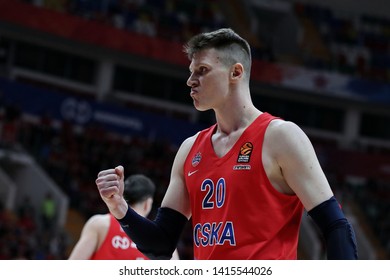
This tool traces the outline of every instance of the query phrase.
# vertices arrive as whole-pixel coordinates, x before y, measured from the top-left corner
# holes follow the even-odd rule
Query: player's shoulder
[[[192,147],[192,146],[196,140],[199,136],[199,135],[203,134],[204,135],[209,133],[211,129],[212,132],[216,127],[216,124],[214,124],[197,132],[191,136],[187,138],[183,141],[181,146],[185,148],[189,146]]]
[[[187,144],[186,145],[190,144],[190,145],[194,143],[198,136],[201,132],[202,131],[198,131],[198,132],[191,136],[187,138],[183,141],[183,144]]]
[[[175,162],[176,163],[179,165],[184,164],[185,159],[186,159],[200,132],[197,132],[197,133],[185,139],[180,146],[176,155]]]
[[[268,147],[275,150],[279,152],[284,152],[297,146],[307,147],[310,143],[310,141],[306,134],[300,126],[293,122],[279,119],[274,119],[276,120],[271,121],[267,129],[265,137],[265,142]]]
[[[87,220],[86,225],[87,226],[95,228],[99,228],[104,227],[109,225],[110,219],[110,215],[108,214],[96,214],[92,216]]]
[[[305,134],[301,127],[297,125],[297,124],[293,122],[280,119],[275,119],[270,122],[270,123],[267,129],[267,133],[272,136],[277,138],[278,137],[284,137],[288,136],[290,138],[293,136],[299,136],[303,134]]]
[[[182,143],[180,147],[180,149],[183,153],[185,151],[188,152],[190,150],[194,143],[200,133],[200,131],[195,134],[185,139]]]

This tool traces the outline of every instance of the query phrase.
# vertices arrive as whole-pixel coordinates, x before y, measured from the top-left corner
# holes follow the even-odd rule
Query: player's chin
[[[194,100],[193,104],[194,104],[195,109],[202,112],[205,111],[207,111],[209,108],[201,105],[198,101]]]
[[[192,95],[191,96],[193,100],[193,104],[196,110],[201,111],[206,111],[210,109],[210,107],[206,107],[204,103],[203,105],[197,97],[198,96]]]

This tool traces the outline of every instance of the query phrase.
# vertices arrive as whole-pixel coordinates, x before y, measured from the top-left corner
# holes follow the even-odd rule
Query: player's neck
[[[217,130],[218,133],[229,134],[239,130],[242,130],[249,126],[261,113],[260,111],[251,104],[240,108],[236,108],[232,107],[224,112],[216,112]]]

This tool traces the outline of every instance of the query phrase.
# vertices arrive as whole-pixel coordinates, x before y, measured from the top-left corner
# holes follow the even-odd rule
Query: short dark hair
[[[194,54],[205,49],[215,48],[224,52],[226,56],[221,57],[221,61],[228,66],[230,66],[238,62],[242,63],[249,76],[251,67],[251,49],[249,43],[230,28],[222,28],[211,32],[201,33],[191,38],[184,46],[184,51],[187,55],[190,60],[192,59]]]
[[[124,197],[130,205],[131,204],[141,202],[149,198],[153,198],[155,193],[156,187],[153,181],[148,177],[142,174],[133,174],[128,177],[124,182]]]

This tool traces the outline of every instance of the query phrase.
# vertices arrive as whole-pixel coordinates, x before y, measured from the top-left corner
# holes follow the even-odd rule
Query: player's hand
[[[99,172],[98,176],[95,182],[97,186],[99,193],[101,197],[108,207],[110,211],[115,217],[119,219],[123,217],[127,210],[127,204],[123,197],[124,187],[124,167],[120,166],[115,167],[117,168],[104,170]]]

